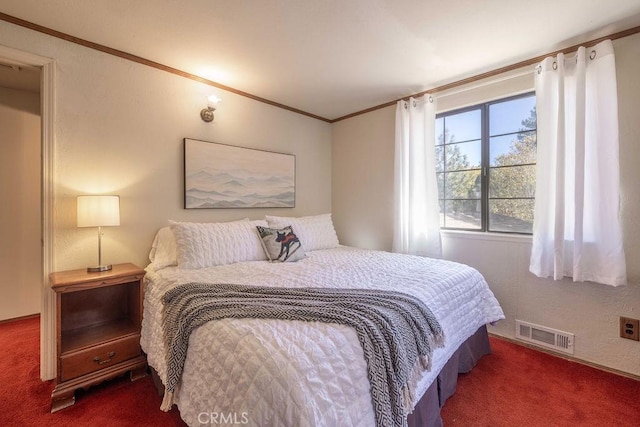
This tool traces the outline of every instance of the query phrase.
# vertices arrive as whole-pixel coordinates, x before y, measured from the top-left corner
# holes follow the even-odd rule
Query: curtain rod
[[[640,32],[640,26],[635,27],[563,49],[473,76],[398,99],[333,119],[326,118],[254,95],[162,64],[122,51],[72,36],[28,21],[0,12],[0,20],[86,47],[105,53],[180,76],[245,97],[296,113],[329,123],[333,123],[393,105],[402,100],[407,100],[411,97],[418,97],[428,93],[433,94],[457,87],[480,80],[540,62],[544,57],[570,52],[577,49],[581,46],[590,47],[606,39],[614,40],[632,35]]]
[[[498,79],[494,79],[489,81],[481,82],[472,86],[464,87],[454,88],[447,90],[442,91],[442,93],[434,94],[429,96],[430,102],[432,98],[439,99],[450,96],[487,86],[498,83],[525,76],[530,74],[534,74],[536,70],[535,68],[531,68],[521,72],[512,74]],[[427,101],[421,100],[417,100],[417,102],[414,98],[414,103],[421,104]],[[404,100],[408,102],[408,99]]]
[[[607,39],[614,40],[640,33],[640,25],[632,28],[568,47],[538,56],[513,64],[496,69],[463,79],[420,92],[356,112],[329,121],[333,123],[394,105],[399,101],[403,100],[407,101],[411,97],[415,98],[428,94],[434,94],[498,75],[524,67],[536,64],[545,58],[550,56],[554,56],[560,53],[566,54],[575,51],[582,46],[591,47]]]
[[[474,85],[466,87],[456,87],[449,89],[443,90],[437,93],[434,93],[434,97],[438,99],[476,89],[486,86],[506,81],[531,74],[535,73],[535,68],[531,68],[521,72],[508,75],[501,78],[488,81],[480,82]]]

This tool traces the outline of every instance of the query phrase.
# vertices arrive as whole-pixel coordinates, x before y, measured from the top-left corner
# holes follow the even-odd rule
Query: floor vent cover
[[[530,323],[518,320],[516,320],[516,338],[538,345],[566,353],[574,354],[574,334],[569,333]]]

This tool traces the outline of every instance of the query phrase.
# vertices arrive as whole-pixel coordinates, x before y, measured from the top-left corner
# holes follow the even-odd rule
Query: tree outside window
[[[536,134],[535,94],[526,94],[441,114],[436,117],[436,169],[439,193],[442,228],[519,233],[532,233],[535,188]]]

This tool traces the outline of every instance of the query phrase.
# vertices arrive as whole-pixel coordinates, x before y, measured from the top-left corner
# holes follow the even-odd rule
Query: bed
[[[422,370],[412,386],[413,413],[408,416],[408,425],[441,426],[439,409],[453,392],[458,372],[470,370],[479,357],[489,352],[486,324],[505,318],[501,308],[482,276],[469,266],[442,260],[339,246],[329,215],[297,218],[269,217],[265,220],[210,224],[174,223],[158,232],[150,254],[151,265],[146,267],[144,309],[141,344],[150,365],[164,384],[167,377],[166,349],[163,339],[163,295],[182,283],[229,283],[256,286],[299,288],[309,287],[392,290],[414,295],[428,306],[444,331],[445,345],[434,350],[430,370]],[[353,329],[340,324],[270,319],[223,319],[206,323],[191,333],[182,377],[172,397],[182,417],[189,426],[228,424],[287,426],[376,426],[363,350]],[[255,227],[266,227],[274,230],[289,225],[299,238],[301,256],[294,262],[271,262],[267,247]]]

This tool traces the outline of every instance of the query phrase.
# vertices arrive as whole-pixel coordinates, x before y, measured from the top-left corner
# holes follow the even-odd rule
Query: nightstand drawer
[[[140,341],[140,334],[135,335],[83,350],[60,356],[61,364],[61,371],[60,375],[61,381],[67,381],[76,377],[108,367],[135,357],[141,354]]]

